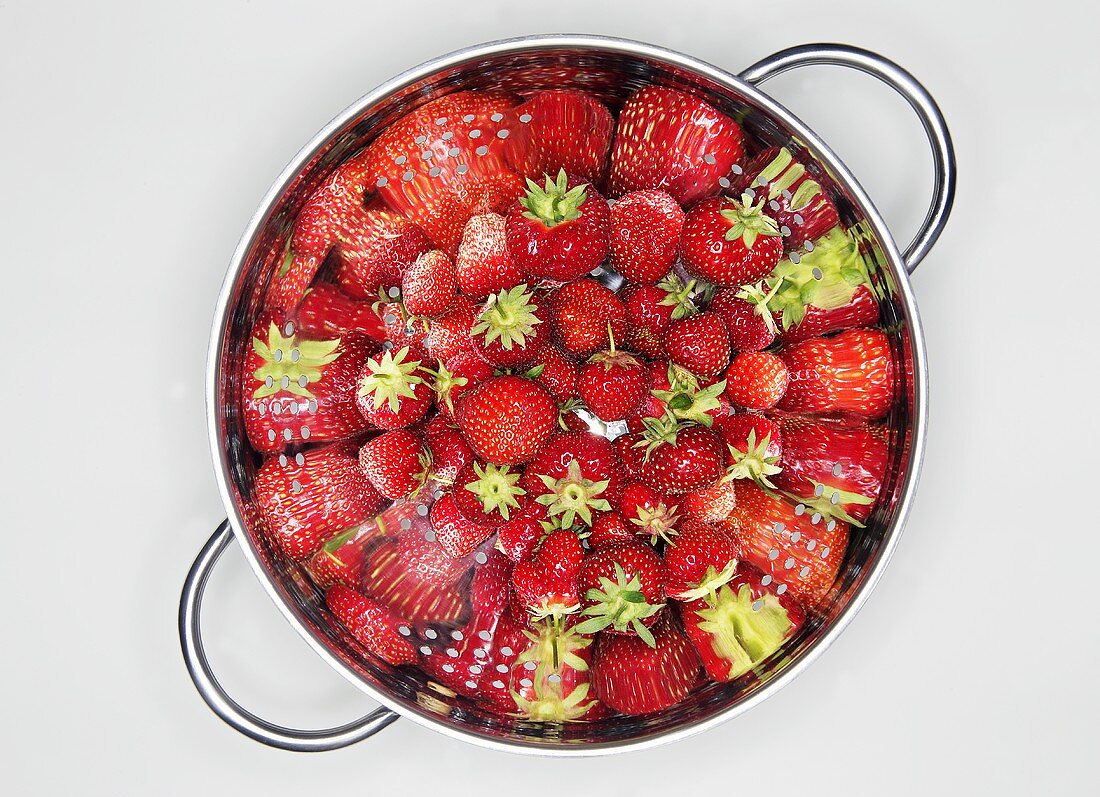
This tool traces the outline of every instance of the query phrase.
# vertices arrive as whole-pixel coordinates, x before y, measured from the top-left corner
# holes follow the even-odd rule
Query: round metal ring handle
[[[911,74],[893,62],[871,51],[846,45],[834,44],[809,44],[785,49],[763,59],[739,73],[742,79],[755,85],[795,68],[812,65],[834,65],[848,67],[876,77],[903,96],[919,117],[931,145],[934,170],[934,186],[931,204],[918,232],[903,254],[908,272],[912,273],[927,254],[940,235],[951,211],[956,187],[956,163],[951,137],[940,109],[928,92]]]
[[[385,708],[381,708],[364,717],[342,726],[321,730],[296,730],[265,721],[242,707],[227,694],[216,679],[204,652],[200,626],[202,598],[211,572],[222,554],[234,537],[230,523],[226,519],[217,529],[199,553],[184,583],[179,610],[179,630],[182,649],[187,668],[196,688],[211,710],[232,727],[253,739],[271,747],[302,752],[317,752],[338,749],[365,739],[392,723],[399,715]]]

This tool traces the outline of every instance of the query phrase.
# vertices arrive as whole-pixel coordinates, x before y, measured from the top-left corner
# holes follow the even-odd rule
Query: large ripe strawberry
[[[384,341],[387,337],[384,325],[370,302],[352,299],[334,285],[319,283],[309,289],[293,316],[293,322],[299,334],[310,339],[330,339],[351,334],[362,335],[379,342]]]
[[[444,485],[452,485],[461,470],[473,461],[474,453],[459,430],[441,413],[432,417],[423,427],[424,438],[432,461],[432,478]]]
[[[743,154],[741,129],[735,121],[700,99],[672,89],[650,85],[638,90],[624,105],[619,116],[612,152],[610,191],[612,196],[618,197],[632,191],[655,189],[667,191],[682,206],[688,206],[703,198],[720,190],[719,179],[729,174]]]
[[[291,322],[280,328],[273,320],[257,324],[244,360],[242,379],[242,405],[245,428],[252,446],[260,452],[276,452],[293,443],[342,439],[366,430],[370,425],[359,412],[355,399],[359,373],[376,345],[358,334],[326,340],[309,340],[299,335]]]
[[[664,349],[671,361],[702,377],[716,377],[727,367],[730,357],[729,337],[724,322],[716,313],[705,312],[672,322],[667,331],[664,342]]]
[[[429,102],[389,126],[348,167],[360,174],[363,183],[377,191],[386,204],[418,225],[438,247],[451,256],[455,255],[466,223],[473,215],[503,211],[522,193],[523,183],[517,171],[526,172],[528,165],[526,128],[515,117],[512,97],[501,93],[460,91]]]
[[[568,432],[555,436],[527,467],[523,482],[528,498],[547,508],[548,515],[557,521],[562,528],[570,528],[577,522],[590,525],[596,512],[608,512],[612,507],[611,501],[620,499],[623,482],[622,467],[612,445],[606,438],[587,432]]]
[[[687,271],[693,276],[721,286],[736,287],[764,278],[775,267],[783,253],[782,239],[774,221],[762,211],[763,201],[754,205],[748,196],[743,196],[740,201],[724,196],[704,200],[687,213],[680,242],[681,257]]]
[[[467,612],[465,597],[460,587],[461,576],[470,566],[463,560],[448,560],[438,546],[420,539],[406,539],[410,535],[406,534],[399,539],[385,538],[368,549],[364,565],[361,591],[370,597],[386,605],[392,611],[413,623],[445,623],[460,624],[465,619]],[[442,567],[439,560],[455,562],[454,568],[463,568],[456,577],[453,571]]]
[[[779,650],[785,641],[792,637],[805,620],[805,611],[789,593],[779,594],[776,586],[754,567],[742,564],[733,580],[706,595],[681,606],[681,616],[686,633],[693,643],[709,676],[719,682],[736,680],[751,671]]]
[[[623,490],[621,505],[622,518],[628,525],[633,534],[649,539],[651,545],[656,545],[659,539],[668,542],[678,533],[676,529],[680,519],[678,512],[679,506],[673,500],[656,490],[641,483],[629,483]]]
[[[776,487],[769,478],[781,472],[780,460],[782,452],[782,432],[779,424],[763,415],[752,413],[740,413],[722,418],[715,427],[727,447],[729,465],[726,477],[731,481],[742,479],[750,479],[764,489],[774,491]]]
[[[471,447],[483,460],[497,464],[521,464],[534,458],[551,437],[557,425],[558,407],[546,390],[534,381],[522,377],[506,375],[487,380],[463,396],[456,408],[456,421]]]
[[[432,504],[429,516],[438,546],[451,558],[460,559],[473,553],[492,533],[492,528],[487,525],[474,522],[461,512],[456,502],[454,492],[448,492]]]
[[[367,360],[361,372],[357,392],[359,410],[369,422],[381,429],[395,429],[415,423],[425,414],[432,404],[432,390],[423,377],[422,364],[423,354],[407,346],[397,351],[390,350]]]
[[[694,600],[714,592],[733,577],[738,563],[738,550],[734,539],[721,528],[695,519],[683,519],[675,544],[666,546],[663,555],[666,571],[666,592],[669,597],[683,601]]]
[[[564,170],[558,172],[556,179],[547,176],[543,188],[529,178],[527,191],[506,214],[506,238],[509,253],[522,270],[529,276],[563,282],[577,279],[598,267],[606,257],[609,250],[610,210],[606,200],[588,183],[570,181]]]
[[[696,311],[690,296],[694,282],[685,285],[675,274],[671,274],[656,285],[632,285],[625,288],[620,295],[626,310],[626,335],[623,347],[653,359],[665,357],[664,346],[665,335],[672,321],[692,314]]]
[[[786,249],[795,250],[808,240],[814,240],[840,223],[836,207],[817,181],[811,178],[804,165],[797,161],[786,147],[771,147],[760,152],[746,164],[730,188],[738,193],[752,190],[757,198],[767,202],[767,210],[784,232]]]
[[[665,606],[664,599],[665,568],[663,562],[650,546],[638,541],[627,541],[603,547],[586,556],[579,571],[578,580],[583,609],[580,615],[585,618],[575,627],[579,633],[590,634],[601,632],[637,635],[651,647],[656,644],[649,628],[658,621]]]
[[[638,442],[646,451],[646,457],[641,467],[640,480],[657,490],[675,495],[709,489],[723,476],[726,459],[723,443],[716,433],[707,427],[695,425],[682,426],[657,419],[647,426],[645,437]]]
[[[359,452],[360,465],[371,483],[383,497],[392,500],[400,500],[416,493],[423,487],[432,467],[430,454],[422,437],[418,434],[406,429],[395,429],[373,438],[363,445]]]
[[[439,250],[431,250],[418,257],[416,261],[406,269],[401,282],[401,297],[407,312],[414,316],[431,318],[439,316],[446,312],[454,303],[457,290],[454,264],[446,254]]]
[[[505,218],[495,212],[472,217],[466,224],[455,261],[457,284],[463,294],[474,300],[484,300],[491,294],[511,289],[525,280],[524,272],[515,262],[507,251]]]
[[[432,386],[436,395],[436,405],[444,416],[453,418],[455,406],[460,396],[494,375],[494,369],[486,360],[475,353],[461,352],[444,362],[440,362],[438,368],[428,372],[432,378]]]
[[[416,648],[397,630],[403,621],[387,609],[358,592],[345,586],[339,585],[328,588],[325,595],[326,605],[339,622],[344,625],[355,639],[373,654],[394,666],[416,663],[419,658]]]
[[[546,323],[547,312],[542,303],[524,283],[507,290],[490,295],[478,314],[471,330],[475,352],[491,364],[503,368],[514,368],[534,362],[550,337],[550,325]]]
[[[621,276],[628,281],[640,285],[653,285],[670,272],[677,259],[680,237],[685,218],[683,210],[669,194],[663,191],[638,191],[619,198],[611,208],[610,225],[610,241],[612,264]]]
[[[778,405],[779,409],[789,412],[819,414],[838,412],[872,420],[884,417],[893,405],[895,395],[894,360],[887,335],[876,329],[850,329],[828,338],[815,338],[784,347],[779,353],[790,371],[790,381],[785,395]]]
[[[384,500],[363,474],[355,455],[355,446],[347,443],[336,443],[298,453],[293,458],[283,455],[267,459],[256,474],[253,497],[271,538],[284,553],[296,559],[311,555],[330,537],[354,525],[363,523],[380,508]]]
[[[634,356],[616,349],[612,338],[610,350],[597,351],[582,368],[577,385],[579,396],[589,410],[604,422],[623,421],[638,408],[650,387],[650,369]]]
[[[461,353],[474,351],[474,346],[469,331],[472,325],[478,307],[462,295],[456,297],[454,304],[444,315],[427,321],[427,329],[420,343],[431,359],[446,361]],[[417,323],[413,320],[412,327],[423,330],[423,322]]]
[[[664,710],[683,700],[697,683],[700,661],[693,645],[670,617],[652,628],[654,643],[652,647],[639,637],[619,634],[602,634],[597,643],[590,678],[598,698],[611,709],[627,715],[644,715]]]
[[[547,345],[539,352],[538,363],[528,375],[544,387],[560,405],[577,397],[577,384],[580,370],[577,364],[563,353],[557,346]]]
[[[620,298],[608,288],[596,280],[585,278],[563,285],[550,296],[551,317],[555,339],[564,350],[578,357],[586,358],[601,349],[609,347],[611,336],[618,340],[624,340],[626,329],[626,310]]]
[[[512,582],[515,593],[525,610],[536,618],[551,617],[557,622],[565,615],[574,613],[580,609],[581,596],[578,584],[578,577],[585,552],[575,533],[567,530],[558,530],[546,536],[532,559],[518,563],[513,570]]]
[[[801,511],[782,499],[770,496],[754,483],[744,480],[735,482],[737,493],[737,506],[728,519],[719,525],[736,539],[741,558],[756,566],[778,584],[777,593],[781,594],[789,589],[806,608],[813,608],[827,593],[835,581],[846,550],[849,534],[849,524],[817,516],[817,523],[810,511]]]
[[[520,121],[528,126],[531,142],[533,175],[557,174],[560,170],[593,183],[600,183],[606,173],[614,120],[607,108],[590,94],[573,90],[548,90],[536,93],[515,109]]]
[[[772,409],[782,398],[790,381],[787,367],[783,360],[771,352],[750,351],[740,353],[734,358],[725,374],[726,388],[726,395],[733,404],[751,410]]]
[[[887,443],[867,427],[846,427],[795,417],[783,419],[782,428],[784,445],[781,462],[782,470],[774,479],[776,486],[790,495],[792,499],[806,506],[810,512],[859,525],[869,517],[881,489],[887,465],[888,451]]]
[[[523,472],[506,464],[501,466],[475,461],[460,473],[454,483],[453,497],[458,510],[468,519],[482,526],[496,528],[506,521],[527,502],[525,490],[519,484]]]
[[[739,293],[739,289],[723,288],[716,293],[708,307],[709,311],[720,316],[725,322],[732,349],[736,352],[757,351],[765,349],[774,343],[777,332],[776,323],[767,307],[767,294],[763,292],[760,304],[742,297]]]

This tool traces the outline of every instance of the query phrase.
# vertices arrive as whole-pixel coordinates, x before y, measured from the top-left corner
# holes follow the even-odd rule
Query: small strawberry
[[[720,316],[725,322],[732,349],[736,352],[759,351],[771,346],[775,340],[777,332],[774,320],[766,306],[766,294],[760,294],[765,298],[763,302],[758,304],[741,297],[737,288],[723,288],[717,292],[711,301],[707,310]]]
[[[682,206],[690,206],[700,199],[720,190],[719,179],[730,173],[743,154],[741,129],[735,121],[700,99],[672,89],[650,85],[642,88],[627,100],[620,111],[612,153],[610,184],[611,195],[618,197],[632,191],[658,189],[666,191]]]
[[[596,645],[590,678],[598,698],[611,709],[627,715],[644,715],[664,710],[683,700],[697,683],[700,661],[692,644],[669,617],[652,628],[653,646],[640,637],[617,634],[602,634]]]
[[[432,463],[432,478],[445,485],[453,484],[460,471],[473,461],[474,453],[459,430],[441,413],[432,417],[424,426],[423,433]]]
[[[370,482],[383,497],[392,500],[404,499],[418,492],[423,486],[431,469],[431,458],[422,436],[406,429],[396,429],[373,438],[363,445],[359,452],[359,463]]]
[[[620,542],[633,540],[635,535],[633,530],[628,527],[621,514],[614,511],[599,513],[594,519],[591,525],[587,543],[593,551]]]
[[[439,623],[462,624],[467,614],[466,601],[458,583],[469,569],[469,562],[449,559],[435,543],[426,541],[418,534],[405,533],[398,539],[384,538],[366,551],[361,590],[369,597],[385,605],[392,611],[413,623]]]
[[[415,262],[406,269],[401,282],[401,297],[407,312],[414,316],[431,318],[439,316],[446,312],[454,303],[457,290],[454,265],[446,254],[439,250],[432,250],[419,256]]]
[[[378,604],[356,591],[345,586],[338,585],[329,588],[325,595],[326,605],[339,622],[344,625],[355,639],[374,655],[395,666],[416,663],[419,659],[416,647],[397,630],[403,621],[383,606]]]
[[[414,423],[424,416],[432,403],[432,391],[421,375],[422,354],[405,347],[397,351],[390,350],[367,360],[361,372],[357,392],[358,406],[364,418],[380,429],[395,429]]]
[[[680,519],[679,506],[668,497],[648,486],[638,483],[631,483],[624,488],[621,505],[622,517],[634,535],[649,538],[651,545],[656,545],[659,539],[669,543],[677,533],[676,528]]]
[[[534,458],[552,436],[557,424],[558,407],[546,390],[532,380],[514,376],[500,376],[485,381],[463,396],[456,408],[456,421],[471,447],[483,460],[497,464],[521,464]]]
[[[511,289],[490,295],[478,314],[470,332],[473,338],[475,352],[491,364],[503,368],[512,368],[529,364],[536,359],[549,338],[551,326],[545,322],[546,310],[525,283]]]
[[[704,490],[686,493],[680,497],[680,506],[684,515],[701,521],[710,523],[717,522],[726,518],[736,505],[736,495],[731,478],[721,478],[712,486]]]
[[[457,284],[462,293],[474,300],[485,300],[489,295],[513,288],[524,281],[524,273],[507,252],[504,217],[496,212],[473,216],[466,224],[455,261]]]
[[[666,569],[666,592],[669,597],[684,601],[691,601],[713,593],[733,578],[738,562],[738,551],[735,540],[728,533],[717,527],[694,519],[686,519],[682,522],[680,533],[674,544],[665,547],[663,557]]]
[[[706,427],[694,425],[679,428],[677,424],[659,421],[647,425],[646,436],[638,443],[646,449],[647,457],[641,466],[640,481],[660,491],[675,495],[708,489],[723,476],[725,464],[724,446],[716,433]]]
[[[349,334],[358,334],[380,342],[386,339],[386,331],[371,303],[350,298],[334,285],[319,283],[311,287],[296,310],[293,319],[295,327],[303,337],[317,340],[339,338]]]
[[[733,360],[725,374],[726,384],[726,395],[733,404],[752,410],[772,409],[781,400],[788,386],[789,376],[786,364],[777,356],[768,352],[749,351],[738,354]]]
[[[613,446],[623,466],[624,476],[631,480],[640,480],[646,453],[647,442],[641,433],[631,433],[619,436],[614,441]]]
[[[768,478],[781,472],[782,468],[779,464],[782,451],[782,433],[779,424],[763,415],[751,413],[741,413],[723,418],[715,428],[727,446],[729,461],[727,480],[750,479],[765,490],[773,491],[777,488]]]
[[[584,554],[580,541],[572,531],[558,530],[546,537],[532,559],[518,563],[513,570],[513,589],[525,609],[536,618],[551,617],[558,620],[565,615],[574,613],[580,609],[580,597],[578,578]]]
[[[456,493],[451,492],[436,500],[432,505],[429,516],[438,545],[446,555],[455,559],[461,559],[473,553],[492,533],[492,528],[483,524],[476,523],[464,515],[459,508],[455,498]]]
[[[506,217],[506,233],[508,250],[514,260],[525,273],[533,277],[565,282],[577,279],[598,267],[606,257],[609,249],[609,225],[610,211],[607,202],[590,184],[570,182],[562,169],[554,180],[547,175],[543,189],[531,179],[527,180],[528,190],[509,211]]]
[[[613,336],[610,342],[610,349],[598,352],[582,367],[577,385],[579,396],[589,410],[604,422],[623,421],[636,410],[648,392],[650,385],[650,369],[632,355],[616,350]]]
[[[788,412],[820,414],[842,412],[870,420],[884,417],[892,406],[895,396],[894,361],[888,338],[877,329],[850,329],[829,338],[815,338],[785,347],[779,352],[790,373],[790,383],[778,408]]]
[[[551,317],[555,339],[564,350],[576,356],[585,358],[610,345],[610,336],[623,341],[626,330],[626,310],[620,298],[612,291],[594,279],[585,278],[563,285],[550,296]]]
[[[671,274],[656,285],[629,285],[619,294],[625,306],[626,318],[626,336],[624,340],[624,347],[653,359],[664,358],[664,338],[671,322],[697,312],[690,297],[695,284],[693,280],[685,285],[676,274]]]
[[[612,445],[606,438],[587,432],[569,432],[555,436],[528,466],[524,478],[528,498],[547,508],[547,514],[563,528],[571,528],[577,521],[590,526],[596,513],[612,510],[611,500],[621,497],[622,483],[622,467]]]
[[[715,197],[699,203],[687,214],[680,242],[681,255],[685,268],[693,276],[721,286],[736,287],[761,279],[775,267],[783,253],[782,239],[774,221],[762,212],[763,201],[753,206],[750,196],[744,195],[739,202],[728,197]]]
[[[653,285],[669,273],[677,259],[680,237],[685,217],[683,210],[669,194],[663,191],[639,191],[626,195],[615,202],[611,209],[610,222],[611,226],[610,241],[613,267],[628,281],[640,285]]]
[[[459,397],[494,375],[493,367],[483,358],[474,353],[461,352],[444,362],[440,361],[438,368],[428,372],[432,377],[432,386],[436,394],[435,402],[442,415],[453,418],[455,405]]]
[[[577,397],[577,384],[580,372],[578,365],[553,345],[548,345],[541,349],[538,358],[539,364],[529,372],[528,376],[543,386],[559,404],[563,404]]]
[[[728,366],[730,356],[729,337],[724,323],[720,316],[714,313],[706,312],[671,322],[665,337],[664,346],[669,359],[700,377],[716,377]]]
[[[518,483],[523,473],[507,465],[498,466],[490,463],[482,463],[475,460],[460,473],[454,483],[453,498],[458,509],[468,520],[490,528],[496,528],[509,519],[526,501],[526,492]]]
[[[648,627],[657,622],[664,607],[665,568],[662,560],[649,546],[636,541],[618,543],[595,550],[585,558],[579,572],[579,585],[584,607],[581,614],[586,618],[575,627],[579,633],[592,634],[605,630],[610,633],[636,634],[652,647],[656,644]]]
[[[496,528],[497,534],[496,548],[511,560],[518,563],[531,557],[536,547],[547,534],[543,524],[547,518],[545,508],[533,501],[524,501],[511,515],[509,519]]]
[[[606,107],[591,95],[576,90],[549,90],[536,93],[514,110],[522,123],[526,117],[531,140],[534,174],[556,174],[562,170],[569,174],[594,183],[601,182],[607,169],[614,119]]]
[[[478,308],[464,296],[457,296],[453,305],[444,315],[427,321],[427,330],[419,341],[431,359],[447,361],[458,354],[466,352],[471,353],[475,350],[469,331],[474,322],[474,317]],[[414,328],[423,330],[423,324],[413,321]],[[395,347],[400,347],[395,340]]]

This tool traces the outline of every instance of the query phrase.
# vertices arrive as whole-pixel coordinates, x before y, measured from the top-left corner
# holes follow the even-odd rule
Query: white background
[[[1097,15],[1078,2],[758,2],[529,2],[301,3],[41,3],[0,0],[0,322],[3,326],[2,593],[0,780],[9,794],[501,794],[540,791],[610,795],[731,793],[1096,793],[1100,684],[1095,592],[1100,508],[1097,499],[1097,169],[1100,68],[1094,49]],[[960,173],[959,195],[948,230],[913,280],[925,324],[932,379],[932,424],[918,501],[897,554],[872,600],[834,647],[792,686],[747,715],[703,736],[654,751],[583,762],[544,760],[483,751],[402,721],[357,747],[313,757],[267,750],[226,728],[198,700],[180,661],[174,621],[179,587],[194,554],[224,513],[216,493],[204,428],[204,360],[215,297],[237,238],[271,180],[316,128],[388,76],[445,51],[485,40],[535,32],[593,32],[641,39],[678,49],[734,71],[783,46],[817,40],[845,41],[878,50],[909,68],[939,99],[956,140]],[[283,621],[234,550],[219,569],[208,596],[208,648],[228,687],[247,705],[275,720],[309,727],[342,722],[369,709],[370,702],[324,665]],[[925,143],[904,103],[870,78],[819,67],[775,79],[767,90],[814,126],[851,166],[903,240],[923,216],[931,177]]]

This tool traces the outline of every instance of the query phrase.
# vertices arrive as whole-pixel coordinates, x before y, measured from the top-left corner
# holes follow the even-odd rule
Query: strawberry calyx
[[[771,443],[771,434],[767,434],[758,443],[755,429],[750,429],[746,437],[746,447],[743,451],[732,444],[728,446],[731,464],[728,468],[723,481],[729,481],[735,479],[750,479],[767,492],[774,495],[775,485],[767,478],[781,472],[782,468],[778,466],[779,456],[768,456],[767,451]]]
[[[433,388],[436,394],[438,402],[446,406],[453,415],[454,407],[452,393],[455,389],[464,387],[469,384],[469,379],[464,376],[457,376],[446,367],[442,360],[438,360],[438,369],[425,370],[433,379]]]
[[[566,475],[557,479],[550,475],[539,474],[539,478],[551,492],[536,497],[536,501],[546,507],[551,517],[561,516],[559,523],[563,529],[571,527],[577,518],[587,525],[592,523],[592,511],[610,511],[611,505],[606,499],[598,497],[608,488],[609,480],[592,481],[583,476],[579,460],[573,459],[568,465]]]
[[[633,444],[634,448],[644,449],[643,461],[648,462],[654,450],[663,445],[675,445],[679,431],[689,425],[677,419],[669,410],[664,416],[659,418],[647,417],[642,419],[644,428],[638,441]]]
[[[698,311],[692,297],[696,282],[693,278],[685,284],[678,274],[671,272],[663,279],[656,286],[667,293],[657,304],[664,306],[670,306],[674,308],[671,317],[674,321],[694,314]]]
[[[719,409],[721,405],[718,398],[725,391],[726,381],[722,380],[704,388],[700,388],[698,379],[692,374],[678,365],[670,363],[667,374],[670,386],[668,390],[652,390],[651,394],[665,403],[670,414],[678,421],[690,421],[706,426],[711,426],[713,422],[712,412]]]
[[[373,358],[367,361],[368,373],[361,379],[357,394],[362,397],[371,397],[374,409],[380,409],[385,403],[394,414],[400,411],[400,398],[415,398],[414,386],[425,381],[415,373],[421,366],[420,360],[406,361],[411,349],[406,346],[394,354],[392,350],[384,352],[381,357]]]
[[[711,642],[714,652],[730,663],[730,679],[741,676],[778,650],[792,628],[792,622],[786,610],[775,596],[769,592],[754,600],[750,586],[743,583],[736,592],[728,585],[722,586],[713,599],[706,598],[707,608],[695,611],[699,621],[699,628],[711,635]]]
[[[594,604],[582,611],[582,615],[589,617],[575,626],[577,633],[592,634],[609,627],[620,632],[634,631],[649,647],[656,648],[656,643],[651,631],[641,621],[657,614],[666,604],[649,604],[643,592],[640,579],[636,574],[628,577],[620,564],[615,562],[615,581],[605,576],[598,577],[602,589],[590,588],[585,597]]]
[[[321,379],[323,367],[339,358],[340,338],[322,341],[300,340],[294,333],[293,324],[288,323],[283,331],[273,321],[269,326],[267,342],[257,337],[252,337],[252,348],[264,363],[253,373],[254,378],[263,384],[254,391],[254,398],[263,398],[284,391],[307,399],[316,398],[307,385]]]
[[[322,546],[322,550],[326,556],[339,566],[344,566],[346,563],[336,555],[336,552],[354,537],[360,530],[361,526],[353,526],[338,534],[329,540]]]
[[[544,679],[533,679],[534,700],[528,699],[513,690],[511,694],[519,710],[516,715],[537,722],[562,722],[582,718],[596,703],[595,699],[585,702],[591,687],[587,682],[576,685],[567,696],[562,696],[562,686],[559,677],[556,682],[551,676]]]
[[[524,209],[523,217],[540,222],[549,228],[577,219],[581,214],[581,207],[586,199],[587,184],[581,184],[572,188],[568,188],[568,178],[563,167],[558,173],[556,179],[545,174],[545,187],[528,178],[526,182],[528,189],[519,202]]]
[[[510,351],[515,346],[525,347],[528,339],[535,337],[535,326],[544,322],[536,315],[536,307],[532,300],[532,294],[525,283],[489,296],[471,331],[472,335],[484,335],[484,345],[488,345],[497,340],[504,349]]]
[[[589,363],[597,364],[602,363],[606,371],[610,371],[613,367],[628,368],[639,368],[643,365],[636,357],[627,352],[617,350],[612,325],[608,322],[609,349],[600,351],[590,357]]]
[[[466,484],[464,489],[475,494],[485,514],[496,512],[505,520],[510,519],[510,509],[519,508],[518,497],[525,495],[527,491],[517,485],[522,474],[511,471],[508,465],[500,466],[490,463],[483,466],[475,461],[472,466],[476,479]]]
[[[731,580],[736,573],[739,562],[735,559],[731,559],[720,572],[713,566],[709,566],[703,578],[697,587],[680,593],[674,597],[683,601],[688,602],[709,596],[712,606],[717,600],[717,591]]]
[[[771,237],[780,236],[779,227],[773,219],[762,212],[766,198],[754,205],[750,194],[743,193],[740,202],[726,198],[731,206],[721,210],[720,214],[731,225],[724,235],[725,239],[731,241],[740,239],[746,248],[751,250],[760,236]]]
[[[760,316],[768,329],[773,336],[779,334],[779,330],[769,305],[784,284],[784,279],[776,279],[770,288],[761,280],[756,283],[742,286],[735,296],[753,305],[754,314]]]
[[[866,506],[874,503],[874,499],[861,494],[829,486],[814,480],[809,480],[814,489],[814,498],[808,498],[792,493],[784,493],[797,503],[796,513],[801,514],[809,510],[817,519],[811,521],[816,523],[822,517],[845,522],[863,529],[864,525],[844,510],[842,505],[856,504]],[[804,507],[800,513],[797,507]]]
[[[672,538],[678,533],[675,527],[679,521],[678,506],[674,505],[670,507],[663,502],[658,502],[653,508],[639,505],[629,519],[630,523],[636,526],[650,537],[650,544],[655,545],[659,539],[672,545]]]
[[[579,633],[573,628],[564,628],[560,618],[552,618],[534,623],[535,631],[523,630],[523,633],[533,644],[519,656],[516,663],[534,662],[537,666],[536,673],[541,675],[560,674],[563,667],[569,667],[577,671],[588,671],[588,663],[576,653],[591,645],[592,639]]]

